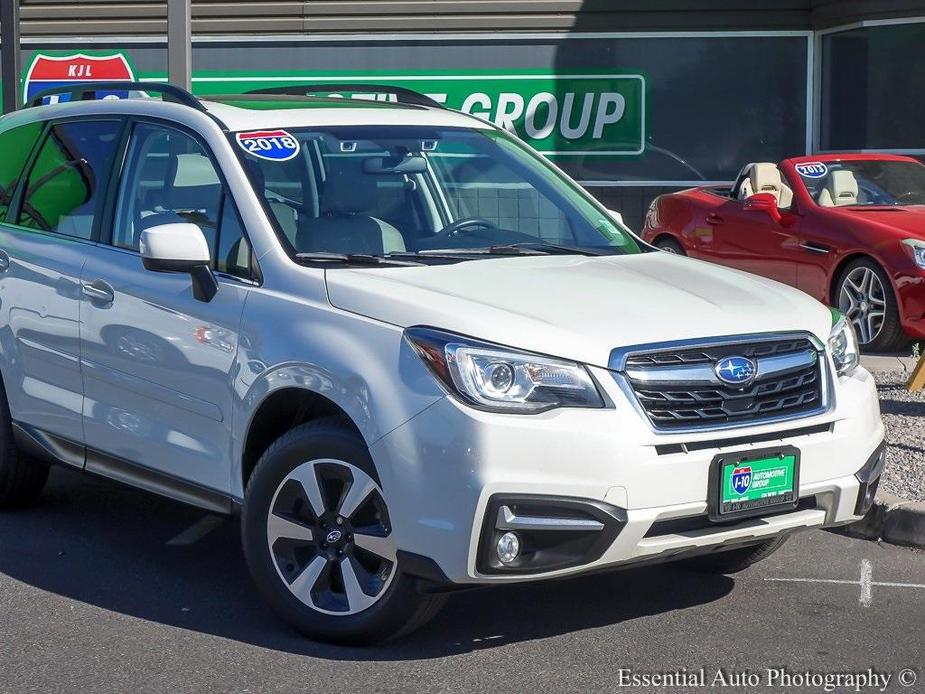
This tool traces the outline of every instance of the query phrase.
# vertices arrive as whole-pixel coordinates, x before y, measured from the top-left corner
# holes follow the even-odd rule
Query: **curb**
[[[869,512],[862,520],[843,528],[845,534],[854,537],[925,549],[925,502],[913,502],[885,493],[876,498]]]
[[[872,373],[879,373],[897,371],[911,372],[916,367],[916,360],[909,356],[861,354],[861,365],[867,370]]]

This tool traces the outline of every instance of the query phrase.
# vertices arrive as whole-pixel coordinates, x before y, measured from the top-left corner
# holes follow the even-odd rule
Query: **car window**
[[[83,120],[56,124],[51,127],[30,171],[18,223],[23,226],[85,239],[92,238],[94,223],[99,213],[106,184],[110,177],[112,162],[118,143],[122,125],[120,121],[94,121]]]
[[[250,279],[252,275],[252,267],[251,248],[244,232],[243,224],[230,196],[225,196],[223,204],[217,246],[217,250],[213,253],[215,269],[221,272]]]
[[[44,125],[42,122],[34,122],[26,125],[10,129],[0,134],[0,151],[3,155],[0,159],[0,220],[4,219],[8,212],[15,190],[27,161]]]
[[[477,150],[467,142],[455,143],[454,151],[435,151],[428,154],[455,219],[476,218],[488,220],[498,227],[515,231],[545,242],[571,245],[576,243],[576,238],[570,227],[566,214],[530,181],[513,171],[506,161]]]
[[[495,245],[526,244],[553,244],[593,249],[601,253],[635,253],[641,251],[631,233],[546,161],[505,133],[487,129],[380,125],[249,131],[230,134],[232,145],[239,149],[254,190],[263,198],[289,250],[298,253],[330,252],[380,255],[449,249],[477,249]]]
[[[151,227],[164,224],[185,222],[197,225],[202,231],[208,244],[215,268],[225,272],[249,277],[251,255],[243,227],[213,162],[201,143],[188,134],[168,127],[141,122],[134,126],[129,142],[116,205],[112,238],[112,245],[138,251],[141,232]]]
[[[925,167],[918,162],[883,159],[863,159],[820,162],[796,163],[795,168],[800,180],[813,200],[822,207],[859,206],[901,206],[925,204]]]

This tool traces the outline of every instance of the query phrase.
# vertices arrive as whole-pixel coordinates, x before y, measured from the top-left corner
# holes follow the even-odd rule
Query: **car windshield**
[[[620,254],[641,252],[642,246],[624,226],[588,195],[524,145],[506,133],[485,129],[389,126],[342,126],[305,129],[295,128],[234,133],[231,141],[240,152],[249,178],[265,204],[289,253],[298,258],[342,259],[346,256],[413,258],[418,263],[429,257],[485,257],[493,253],[515,254],[554,253]]]
[[[848,160],[846,161],[819,162],[796,165],[797,172],[810,195],[821,207],[863,206],[900,206],[925,204],[925,167],[916,162],[893,160]]]

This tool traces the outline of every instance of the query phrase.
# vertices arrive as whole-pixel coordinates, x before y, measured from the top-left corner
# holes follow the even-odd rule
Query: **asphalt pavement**
[[[641,568],[568,580],[471,591],[454,595],[442,613],[421,631],[401,641],[368,650],[336,647],[307,642],[272,615],[256,596],[245,569],[235,523],[96,478],[56,468],[40,507],[0,516],[0,692],[431,692],[764,691],[826,691],[824,676],[890,675],[888,684],[857,691],[925,692],[925,552],[815,531],[797,535],[769,560],[733,577],[701,575],[670,566]],[[689,686],[632,686],[657,673],[673,675]],[[833,691],[856,691],[857,680],[844,680]],[[699,687],[715,681],[719,669],[728,686]]]

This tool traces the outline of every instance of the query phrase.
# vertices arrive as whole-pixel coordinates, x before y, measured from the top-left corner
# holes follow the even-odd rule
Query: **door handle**
[[[114,302],[114,290],[108,283],[101,279],[97,279],[90,283],[86,282],[82,283],[82,293],[92,301],[108,304]]]
[[[10,266],[10,258],[7,252],[1,249],[0,250],[0,272],[4,272],[8,270]]]
[[[831,252],[832,248],[819,244],[814,244],[810,242],[804,242],[799,244],[800,248],[812,253],[821,254],[827,254]]]
[[[715,213],[711,213],[707,215],[705,220],[707,224],[712,225],[721,225],[724,221],[723,217]]]

